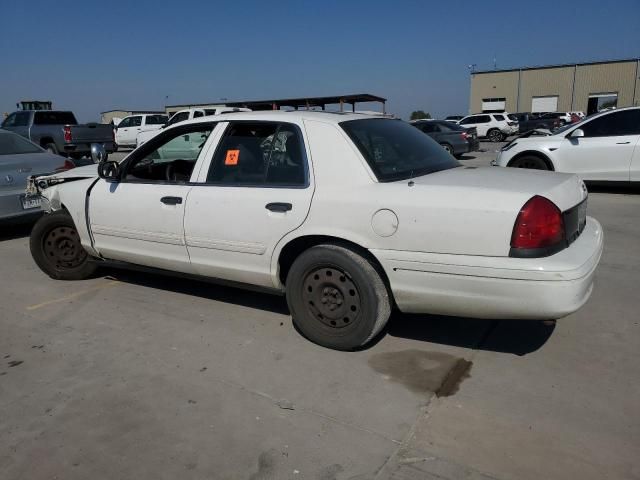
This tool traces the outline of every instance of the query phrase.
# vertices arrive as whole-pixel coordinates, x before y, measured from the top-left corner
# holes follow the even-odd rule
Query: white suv
[[[500,142],[505,140],[507,136],[518,132],[518,123],[509,119],[507,111],[503,113],[485,113],[469,115],[460,120],[457,124],[467,127],[475,127],[479,137],[485,137],[494,142]]]

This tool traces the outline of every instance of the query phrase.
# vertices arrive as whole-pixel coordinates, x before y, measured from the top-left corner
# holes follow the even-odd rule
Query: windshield
[[[44,151],[34,144],[20,136],[16,134],[8,133],[0,133],[0,155],[8,155],[32,153],[41,153]]]
[[[374,118],[342,122],[340,125],[358,148],[372,169],[379,181],[386,182],[406,179],[459,166],[458,162],[437,143],[418,129],[400,120]]]

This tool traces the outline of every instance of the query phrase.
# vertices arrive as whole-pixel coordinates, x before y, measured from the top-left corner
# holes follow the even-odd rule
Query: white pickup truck
[[[137,137],[140,133],[158,130],[166,124],[168,120],[168,115],[162,114],[138,114],[125,117],[119,122],[115,128],[115,140],[119,147],[135,147],[137,144]]]
[[[217,107],[213,108],[194,108],[181,110],[172,115],[168,121],[162,126],[159,128],[165,128],[180,122],[197,118],[225,113],[236,112],[250,112],[251,110],[247,108],[225,107]],[[140,146],[154,136],[159,133],[158,129],[139,132],[136,139],[136,145]]]

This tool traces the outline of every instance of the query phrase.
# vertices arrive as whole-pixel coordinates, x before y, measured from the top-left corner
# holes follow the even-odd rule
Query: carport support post
[[[381,104],[382,102],[382,113],[385,114],[386,114],[386,101],[382,101]]]
[[[342,99],[340,99],[340,112],[343,112],[344,108],[344,100]]]
[[[351,102],[352,108],[352,112],[355,113],[355,102]]]

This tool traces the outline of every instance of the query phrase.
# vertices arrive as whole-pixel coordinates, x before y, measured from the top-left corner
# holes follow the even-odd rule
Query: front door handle
[[[615,143],[619,145],[630,144],[630,141],[625,141],[627,142],[617,142]]]
[[[290,203],[275,202],[273,203],[269,203],[264,207],[267,209],[274,212],[286,212],[292,210],[292,204]]]
[[[165,196],[160,199],[160,200],[163,204],[170,205],[182,204],[182,199],[181,197],[171,196]]]

